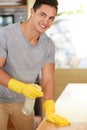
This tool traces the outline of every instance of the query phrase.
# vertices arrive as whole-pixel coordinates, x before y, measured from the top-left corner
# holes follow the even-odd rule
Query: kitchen
[[[6,20],[10,18],[7,18],[3,16],[3,17],[1,17],[1,26],[3,26],[3,24],[2,23],[3,21],[6,21],[6,22],[4,22],[5,25],[10,23],[9,22],[11,23],[11,22],[16,22],[14,21],[13,14],[11,15],[10,20]],[[11,7],[13,8],[13,5],[10,4],[15,4],[15,7],[22,8],[23,7],[25,9],[25,7],[27,7],[26,3],[23,3],[19,1],[18,3],[16,2],[16,3],[14,3],[14,0],[13,3],[9,3]],[[24,15],[21,16],[19,17],[21,21],[25,19],[23,18],[24,17]],[[5,0],[5,4],[7,4]],[[85,71],[84,74],[87,72]],[[57,97],[58,97],[58,94],[57,94]],[[7,10],[6,12],[9,11]],[[22,4],[24,4],[23,6]],[[85,75],[84,77],[86,77]],[[57,87],[57,89],[59,88]],[[7,8],[7,5],[6,5]],[[83,69],[82,72],[83,72]],[[67,73],[67,70],[66,73]],[[81,73],[82,76],[82,73]],[[3,5],[3,3],[2,4]],[[19,4],[17,5],[17,4]],[[20,15],[20,13],[19,14]],[[60,73],[61,74],[61,72]],[[71,73],[72,74],[72,72]],[[78,77],[78,75],[77,76]],[[63,81],[62,82],[63,83]],[[78,82],[80,82],[78,81]],[[0,12],[1,12],[1,11]],[[20,12],[20,11],[19,12]],[[23,18],[23,19],[22,18]],[[3,20],[4,19],[4,20]],[[16,20],[16,19],[15,19]],[[75,66],[76,67],[76,66]],[[63,69],[62,69],[63,70]],[[72,71],[73,71],[73,70]],[[63,71],[64,72],[64,71]],[[77,73],[76,74],[77,74]],[[60,77],[60,76],[59,76]],[[57,77],[58,78],[58,77]],[[65,78],[64,78],[65,79]],[[75,78],[76,79],[76,78]],[[82,79],[83,79],[83,78]],[[67,81],[67,80],[66,80]],[[70,82],[70,81],[69,81]],[[72,82],[72,81],[71,82]],[[84,81],[83,82],[84,82]],[[86,82],[86,81],[85,81]],[[63,90],[63,89],[62,90]]]
[[[12,1],[6,0],[1,0],[3,1],[0,0],[0,26],[4,26],[9,24],[12,23],[18,22],[21,21],[21,22],[27,19],[28,13],[28,6],[27,1],[17,0],[10,0]]]

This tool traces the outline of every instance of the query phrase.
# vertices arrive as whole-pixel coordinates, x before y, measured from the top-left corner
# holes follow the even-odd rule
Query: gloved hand
[[[11,78],[8,83],[8,88],[16,92],[23,94],[27,97],[32,98],[42,97],[43,96],[43,92],[41,91],[41,87],[39,85],[35,84],[26,84],[17,80],[13,78]]]
[[[53,100],[47,100],[47,102],[46,100],[44,104],[44,108],[46,115],[46,120],[59,126],[65,126],[70,125],[70,123],[66,118],[62,117],[59,115],[55,113],[55,105]]]

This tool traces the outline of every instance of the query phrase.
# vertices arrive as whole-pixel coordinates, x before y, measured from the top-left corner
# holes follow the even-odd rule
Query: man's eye
[[[54,21],[55,18],[54,17],[50,17],[50,20]]]
[[[40,15],[45,17],[47,15],[44,13],[40,13],[42,14]]]

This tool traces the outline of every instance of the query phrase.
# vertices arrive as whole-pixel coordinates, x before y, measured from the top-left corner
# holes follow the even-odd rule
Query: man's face
[[[53,7],[46,5],[42,5],[41,7],[34,12],[33,8],[31,12],[31,17],[32,23],[34,27],[36,30],[37,31],[41,33],[45,31],[49,28],[50,28],[50,27],[52,24],[55,18],[56,14],[56,9]]]

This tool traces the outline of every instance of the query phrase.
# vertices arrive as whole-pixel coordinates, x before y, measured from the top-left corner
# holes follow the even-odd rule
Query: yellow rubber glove
[[[47,102],[46,100],[44,104],[44,108],[46,115],[46,120],[59,126],[65,126],[70,125],[70,123],[66,118],[62,117],[59,115],[55,113],[55,104],[53,100],[47,100]]]
[[[41,91],[41,87],[39,85],[35,84],[26,84],[17,80],[13,78],[11,78],[8,83],[8,88],[16,92],[23,94],[27,97],[32,98],[42,97],[43,96],[43,92]]]

